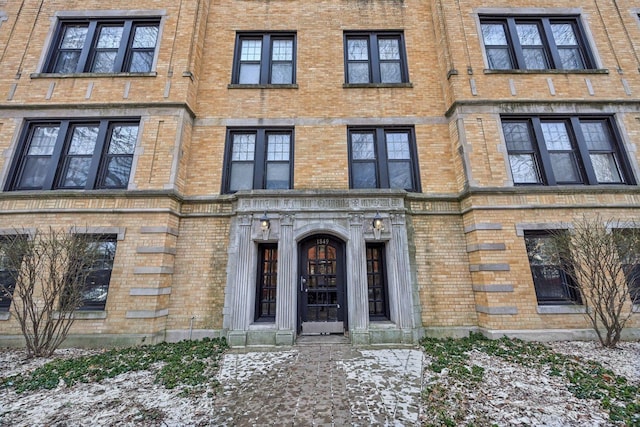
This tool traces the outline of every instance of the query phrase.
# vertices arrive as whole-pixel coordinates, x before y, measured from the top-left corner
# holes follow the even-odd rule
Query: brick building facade
[[[505,2],[385,0],[267,1],[154,0],[124,1],[0,0],[0,234],[49,226],[97,235],[106,242],[103,280],[87,292],[87,304],[77,313],[69,343],[87,344],[135,343],[223,335],[234,345],[288,345],[306,333],[346,333],[353,343],[415,342],[422,335],[458,335],[477,329],[490,336],[510,335],[537,338],[577,338],[591,335],[580,304],[557,277],[535,278],[526,243],[543,239],[547,230],[570,227],[571,221],[598,213],[624,222],[638,220],[640,167],[640,8],[632,1],[571,2],[567,1]],[[5,305],[0,308],[0,343],[19,339],[19,327]],[[640,314],[632,318],[628,336],[639,335]]]

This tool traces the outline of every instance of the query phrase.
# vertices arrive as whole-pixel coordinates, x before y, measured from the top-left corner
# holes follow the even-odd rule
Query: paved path
[[[309,344],[300,344],[284,351],[259,351],[233,350],[225,355],[220,375],[224,388],[215,403],[217,416],[211,421],[211,425],[244,426],[276,425],[281,426],[370,426],[410,426],[419,424],[419,406],[423,365],[423,355],[421,351],[407,348],[385,349],[359,349],[347,344],[323,343],[317,341]]]

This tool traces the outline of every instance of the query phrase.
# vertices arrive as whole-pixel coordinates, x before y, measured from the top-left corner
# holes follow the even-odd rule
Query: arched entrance
[[[347,327],[347,309],[345,263],[345,243],[330,235],[314,235],[303,240],[299,246],[299,271],[298,334],[320,334],[343,333]]]

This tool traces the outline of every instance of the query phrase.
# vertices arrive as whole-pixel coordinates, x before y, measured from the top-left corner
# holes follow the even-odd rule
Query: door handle
[[[300,279],[300,291],[303,292],[307,292],[307,290],[304,285],[305,285],[307,281],[305,277],[303,276],[301,276]]]

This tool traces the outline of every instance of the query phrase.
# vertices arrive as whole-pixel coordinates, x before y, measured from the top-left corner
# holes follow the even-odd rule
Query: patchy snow
[[[427,402],[423,400],[423,387],[433,383],[437,375],[425,368],[431,360],[417,349],[362,349],[339,345],[296,347],[283,351],[231,351],[224,355],[218,378],[222,386],[217,394],[185,395],[177,389],[169,390],[154,382],[154,374],[148,371],[131,372],[96,383],[80,383],[68,388],[63,384],[52,390],[40,390],[18,394],[10,389],[0,389],[0,426],[106,426],[110,425],[137,426],[231,425],[272,423],[302,425],[322,424],[337,425],[414,425],[430,421],[425,416]],[[550,376],[545,368],[534,366],[525,367],[473,350],[469,355],[469,363],[484,368],[483,380],[476,387],[464,387],[452,380],[447,384],[446,393],[458,393],[465,418],[456,421],[463,424],[510,426],[527,425],[564,426],[612,426],[607,414],[596,401],[577,398],[570,393],[563,377]],[[595,360],[636,384],[640,384],[640,342],[624,342],[615,350],[602,349],[594,342],[555,342],[547,344],[554,350],[580,359]],[[0,349],[0,376],[5,377],[32,370],[45,363],[47,359],[24,360],[24,351]],[[94,350],[65,349],[57,351],[54,357],[65,358],[98,353]]]

